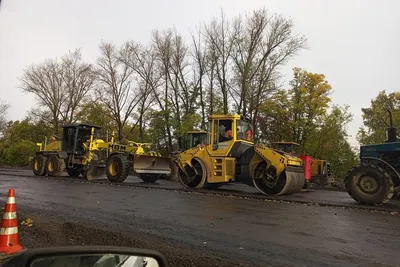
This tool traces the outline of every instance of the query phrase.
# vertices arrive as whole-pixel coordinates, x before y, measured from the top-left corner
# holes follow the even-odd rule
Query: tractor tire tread
[[[47,172],[48,176],[57,177],[62,175],[65,169],[66,165],[64,160],[58,157],[60,156],[56,155],[51,155],[47,158],[46,165],[46,174]],[[54,170],[55,171],[51,172],[47,169],[48,161],[51,161],[49,160],[54,160],[53,165],[54,163]]]
[[[121,183],[125,181],[127,178],[129,174],[131,165],[132,165],[129,159],[123,154],[118,154],[110,156],[107,162],[106,172],[108,180],[111,182]],[[108,166],[110,162],[116,160],[121,170],[117,175],[113,176],[109,173],[109,169]]]
[[[34,165],[33,167],[33,171],[34,175],[38,176],[42,176],[46,175],[46,163],[47,159],[44,155],[40,154],[38,154],[34,157],[33,161],[33,165],[35,164],[35,160],[38,160],[39,162],[39,169],[37,172],[34,168]]]
[[[359,203],[363,205],[376,206],[384,204],[388,202],[393,196],[395,192],[394,184],[389,174],[382,168],[377,165],[363,162],[356,165],[351,168],[346,174],[344,179],[344,183],[346,190],[351,197]],[[387,183],[388,191],[382,199],[374,202],[369,202],[365,201],[359,193],[359,189],[357,188],[354,190],[352,183],[352,179],[351,179],[350,175],[358,171],[356,170],[362,168],[371,168],[377,171],[378,174],[381,173],[384,182]]]

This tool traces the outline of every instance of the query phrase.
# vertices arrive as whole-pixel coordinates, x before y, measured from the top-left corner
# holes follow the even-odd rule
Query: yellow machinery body
[[[328,179],[330,178],[331,174],[330,163],[325,160],[320,159],[312,158],[311,171],[311,183],[323,186],[329,183]],[[276,142],[272,143],[272,148],[291,154],[297,156],[301,156],[300,144],[293,142],[286,142],[282,141],[280,142]]]
[[[179,179],[182,184],[189,188],[216,188],[230,182],[239,182],[256,187],[262,194],[284,195],[300,191],[304,184],[304,173],[302,160],[285,152],[274,150],[262,144],[254,144],[252,135],[253,129],[251,123],[240,115],[234,114],[228,114],[226,115],[211,115],[209,118],[209,132],[196,132],[187,134],[187,140],[194,134],[201,136],[201,143],[197,145],[193,143],[187,146],[185,150],[177,155],[175,161],[179,168]],[[203,140],[205,135],[207,135],[207,140]]]
[[[108,180],[115,182],[121,182],[125,180],[130,171],[137,173],[144,181],[148,181],[148,176],[152,177],[154,182],[154,175],[170,174],[170,159],[167,157],[162,157],[157,153],[150,151],[146,151],[145,147],[150,147],[151,143],[139,143],[129,140],[127,145],[115,143],[114,132],[109,142],[103,140],[98,138],[100,127],[87,124],[70,124],[63,126],[63,135],[60,139],[53,136],[53,140],[47,144],[47,139],[44,143],[37,143],[40,151],[37,151],[33,161],[33,171],[35,175],[44,176],[42,175],[59,176],[66,170],[68,175],[76,177],[80,175],[89,180],[104,174],[104,169],[112,171],[106,171]],[[125,170],[126,176],[120,176],[121,169],[113,160],[117,157],[126,163]],[[119,177],[112,176],[113,173]],[[152,163],[157,162],[157,164]]]
[[[153,183],[159,179],[164,175],[171,175],[171,158],[162,156],[157,152],[149,150],[153,144],[149,143],[138,143],[127,139],[128,145],[115,144],[115,143],[110,144],[111,152],[107,160],[106,173],[109,180],[113,182],[121,182],[126,180],[131,170],[140,178],[145,182]]]

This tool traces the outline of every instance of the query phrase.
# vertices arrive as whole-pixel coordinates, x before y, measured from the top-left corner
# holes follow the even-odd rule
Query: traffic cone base
[[[24,248],[19,244],[18,231],[18,224],[16,210],[15,197],[15,193],[13,188],[9,189],[7,201],[5,206],[5,210],[3,216],[0,227],[0,253],[10,254],[20,252]]]

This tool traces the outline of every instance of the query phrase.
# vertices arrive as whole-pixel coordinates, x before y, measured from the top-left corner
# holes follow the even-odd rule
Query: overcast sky
[[[309,50],[302,51],[299,55],[287,64],[283,70],[286,83],[292,78],[292,67],[299,67],[311,72],[324,73],[335,91],[332,96],[334,104],[350,104],[354,119],[349,128],[352,145],[358,145],[354,138],[362,122],[361,107],[367,107],[380,90],[395,91],[399,89],[398,81],[400,56],[398,52],[400,39],[400,1],[345,0],[245,0],[204,0],[200,1],[184,0],[149,0],[145,1],[125,0],[106,1],[102,0],[2,0],[2,6],[0,10],[0,98],[6,100],[11,106],[7,117],[12,120],[22,119],[35,102],[33,96],[21,92],[18,79],[24,67],[47,58],[59,57],[71,50],[81,47],[85,61],[96,62],[100,40],[112,41],[119,45],[125,41],[133,39],[146,44],[150,39],[151,30],[175,26],[180,33],[189,38],[189,29],[193,29],[201,22],[208,21],[223,9],[229,17],[264,7],[268,8],[270,12],[279,13],[292,18],[295,22],[297,31],[303,33],[308,38]]]

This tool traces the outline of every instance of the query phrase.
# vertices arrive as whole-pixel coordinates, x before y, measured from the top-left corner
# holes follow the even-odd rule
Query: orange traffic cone
[[[15,193],[13,188],[9,189],[7,201],[5,207],[3,218],[1,222],[0,235],[0,253],[4,253],[9,254],[18,252],[24,249],[19,243],[18,230],[18,223],[16,214]]]

